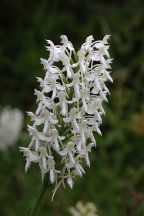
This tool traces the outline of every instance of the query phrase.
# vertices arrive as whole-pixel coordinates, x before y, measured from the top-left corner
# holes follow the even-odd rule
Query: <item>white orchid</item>
[[[8,148],[10,146],[16,143],[20,135],[23,124],[23,119],[24,117],[22,111],[18,109],[17,108],[13,109],[9,107],[6,107],[2,109],[0,113],[0,150],[4,150]]]
[[[33,151],[32,152],[29,148],[21,147],[20,146],[20,151],[23,152],[23,153],[26,158],[26,162],[25,169],[26,173],[31,164],[31,162],[38,163],[40,158],[37,152]]]
[[[37,77],[41,90],[35,90],[35,94],[37,97],[37,102],[38,106],[35,113],[27,112],[33,122],[33,126],[28,126],[28,129],[32,138],[28,148],[21,147],[20,149],[26,158],[26,170],[30,167],[31,162],[38,163],[42,173],[42,178],[47,173],[49,174],[50,182],[55,185],[53,196],[61,184],[65,185],[65,181],[72,188],[74,184],[74,180],[75,176],[82,176],[85,172],[83,166],[83,161],[86,161],[87,166],[90,166],[89,153],[96,144],[94,133],[101,135],[100,126],[102,123],[102,116],[105,112],[102,106],[103,101],[108,101],[107,98],[109,91],[106,85],[106,81],[113,81],[110,75],[110,65],[112,60],[109,57],[107,39],[108,41],[109,36],[105,36],[102,41],[94,41],[93,36],[89,36],[78,52],[75,51],[72,44],[65,35],[61,35],[61,45],[56,45],[51,41],[47,39],[48,46],[46,47],[49,52],[49,56],[48,60],[40,58],[45,71],[45,75],[44,79]]]
[[[65,136],[59,136],[58,134],[58,130],[56,129],[51,129],[50,133],[49,142],[53,144],[53,147],[55,151],[59,152],[60,147],[60,143],[62,145],[61,139],[62,140],[66,139],[65,138]]]
[[[70,207],[70,209],[69,209],[72,216],[98,216],[97,211],[97,209],[94,203],[90,202],[86,203],[86,204],[81,201],[79,201],[77,202],[75,207]]]

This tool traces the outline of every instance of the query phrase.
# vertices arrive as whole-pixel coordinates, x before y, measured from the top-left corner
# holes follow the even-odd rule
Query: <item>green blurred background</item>
[[[97,136],[97,147],[91,154],[91,168],[85,168],[86,174],[82,179],[78,178],[73,189],[59,189],[53,202],[50,201],[51,191],[46,194],[37,215],[40,216],[69,216],[68,208],[75,205],[78,200],[85,202],[95,202],[100,216],[144,216],[144,99],[143,91],[144,75],[144,0],[127,0],[123,1],[113,0],[85,0],[81,1],[75,0],[70,1],[66,0],[43,0],[39,1],[17,0],[1,0],[0,7],[0,81],[0,107],[2,108],[7,105],[20,108],[25,114],[27,110],[34,111],[36,108],[34,90],[37,87],[36,76],[43,76],[44,72],[40,63],[40,57],[47,58],[48,54],[45,49],[46,42],[45,39],[50,39],[56,44],[60,43],[60,35],[65,33],[77,49],[85,40],[86,36],[93,35],[96,40],[102,39],[105,34],[111,34],[110,49],[111,56],[114,60],[112,66],[113,71],[112,76],[114,80],[114,84],[108,84],[111,94],[109,98],[109,104],[105,104],[106,116],[103,117],[103,124],[101,128],[103,134],[102,138]],[[41,183],[41,176],[39,168],[33,164],[27,174],[24,173],[25,161],[17,146],[27,146],[29,142],[28,134],[26,130],[26,125],[29,120],[26,116],[22,134],[17,144],[4,152],[0,152],[0,216],[26,216],[28,210],[32,205],[39,191]]]

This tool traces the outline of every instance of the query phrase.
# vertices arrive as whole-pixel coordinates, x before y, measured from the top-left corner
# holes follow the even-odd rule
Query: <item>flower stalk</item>
[[[38,209],[45,194],[48,188],[48,184],[49,186],[47,176],[45,176],[44,181],[42,183],[40,191],[36,201],[33,207],[31,208],[29,213],[28,216],[35,216]]]

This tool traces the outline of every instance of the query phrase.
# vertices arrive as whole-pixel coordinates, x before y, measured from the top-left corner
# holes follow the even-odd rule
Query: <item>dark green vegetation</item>
[[[101,128],[104,137],[97,137],[97,148],[91,154],[91,168],[85,168],[86,174],[82,179],[78,178],[75,183],[74,189],[60,189],[55,196],[54,202],[50,202],[50,191],[45,197],[37,215],[40,216],[65,216],[69,215],[68,208],[73,205],[79,200],[86,202],[92,201],[96,203],[101,216],[144,216],[144,103],[143,99],[144,67],[144,5],[143,0],[112,1],[102,0],[95,1],[90,0],[76,1],[60,0],[54,1],[46,0],[42,1],[2,0],[0,6],[0,20],[1,24],[0,35],[0,91],[1,95],[0,104],[1,107],[8,105],[15,107],[21,108],[24,112],[28,110],[35,110],[36,106],[33,91],[37,87],[36,76],[43,76],[43,72],[42,67],[39,62],[40,57],[47,58],[47,53],[44,46],[46,45],[45,39],[49,39],[59,44],[59,35],[66,34],[75,47],[79,47],[88,35],[93,34],[96,40],[102,39],[105,34],[112,34],[110,51],[111,55],[114,59],[113,66],[112,64],[114,84],[109,85],[111,95],[109,98],[109,104],[105,104],[106,116],[103,117],[103,124]],[[6,152],[0,152],[0,216],[26,216],[28,209],[32,204],[36,197],[40,187],[41,181],[40,169],[34,165],[30,168],[28,174],[24,174],[24,168],[25,162],[21,154],[18,150],[18,146],[27,146],[29,141],[25,134],[26,128],[26,122],[25,120],[24,132],[18,143]]]

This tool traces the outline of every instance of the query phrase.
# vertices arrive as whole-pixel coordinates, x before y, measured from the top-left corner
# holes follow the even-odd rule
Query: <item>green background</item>
[[[75,205],[78,200],[85,202],[95,202],[100,216],[144,216],[144,99],[143,91],[144,75],[144,4],[143,0],[133,0],[117,1],[97,0],[99,1],[85,0],[81,1],[75,0],[70,1],[66,0],[44,0],[40,1],[16,0],[2,0],[0,4],[0,91],[0,108],[8,105],[22,109],[25,114],[27,110],[34,111],[36,108],[36,99],[33,94],[34,90],[38,85],[35,76],[43,77],[44,72],[40,63],[40,57],[47,58],[48,54],[45,49],[46,42],[45,39],[50,39],[56,44],[60,43],[60,34],[66,34],[77,50],[81,46],[87,36],[93,35],[96,40],[102,39],[104,35],[108,34],[112,35],[110,42],[110,52],[111,56],[114,60],[112,66],[112,76],[114,80],[113,84],[108,84],[111,94],[109,97],[109,104],[103,104],[107,114],[103,118],[103,124],[101,128],[103,135],[102,137],[97,136],[97,147],[91,154],[91,168],[85,168],[86,175],[76,180],[74,188],[72,190],[67,187],[66,189],[60,188],[57,193],[53,202],[50,201],[51,191],[48,191],[39,209],[37,216],[69,216],[68,208]],[[29,121],[26,115],[22,134],[17,144],[13,146],[4,152],[0,152],[0,216],[26,216],[29,208],[31,207],[39,191],[41,183],[41,177],[39,169],[34,163],[26,175],[24,172],[25,161],[17,146],[28,146],[29,140],[26,126]]]

